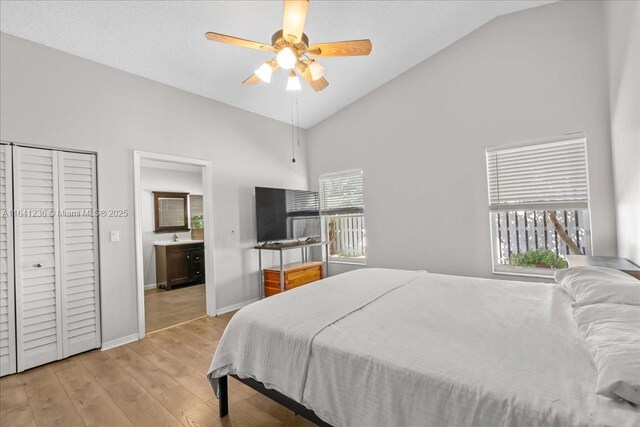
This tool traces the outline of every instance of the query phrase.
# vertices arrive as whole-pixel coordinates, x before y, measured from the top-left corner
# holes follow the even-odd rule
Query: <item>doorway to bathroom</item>
[[[210,248],[210,235],[207,218],[209,193],[207,162],[157,154],[135,152],[134,157],[136,191],[136,241],[138,276],[139,336],[178,325],[207,315],[208,299],[213,297],[213,287],[206,278],[213,276],[209,270],[213,267]]]

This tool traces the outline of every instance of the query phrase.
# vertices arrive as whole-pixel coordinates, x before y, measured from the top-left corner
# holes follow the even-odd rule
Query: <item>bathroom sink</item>
[[[183,240],[180,240],[176,242],[172,241],[164,241],[154,242],[154,245],[163,246],[177,245],[188,244],[200,243],[204,243],[204,241],[202,240],[190,240],[192,239],[186,240],[187,239]]]

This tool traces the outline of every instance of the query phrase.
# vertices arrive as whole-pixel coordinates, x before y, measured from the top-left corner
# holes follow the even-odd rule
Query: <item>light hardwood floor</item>
[[[218,416],[218,403],[205,376],[218,341],[232,314],[215,317],[207,317],[150,334],[142,340],[104,352],[96,350],[0,379],[0,423],[2,427],[25,426],[152,426],[213,426],[236,427],[271,426],[309,426],[313,425],[234,379],[229,378],[229,415],[221,420]]]
[[[145,290],[145,331],[148,333],[189,321],[206,315],[206,296],[204,284],[195,285],[176,288],[169,291],[158,289]]]

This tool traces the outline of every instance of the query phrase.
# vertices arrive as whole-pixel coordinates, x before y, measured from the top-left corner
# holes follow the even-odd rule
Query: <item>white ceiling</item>
[[[1,1],[0,6],[0,31],[39,43],[159,82],[285,122],[291,121],[291,96],[284,89],[286,73],[279,71],[270,85],[244,86],[239,84],[269,57],[269,53],[207,41],[203,33],[212,31],[269,43],[272,33],[282,27],[282,1],[25,1],[15,2]],[[326,58],[321,61],[326,67],[330,87],[317,94],[304,84],[299,96],[299,126],[309,128],[420,62],[498,16],[548,3],[543,1],[312,1],[305,29],[311,43],[370,38],[374,49],[369,57]]]

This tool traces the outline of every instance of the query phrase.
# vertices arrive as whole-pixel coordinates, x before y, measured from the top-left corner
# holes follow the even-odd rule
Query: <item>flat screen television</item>
[[[319,239],[321,235],[319,197],[317,192],[298,190],[255,187],[256,201],[257,239],[258,243],[288,240],[300,240],[310,238]]]

